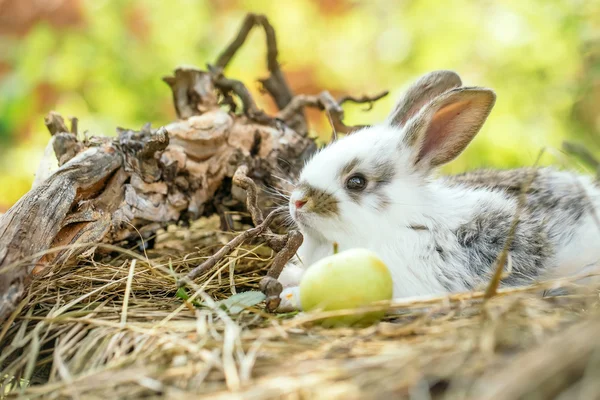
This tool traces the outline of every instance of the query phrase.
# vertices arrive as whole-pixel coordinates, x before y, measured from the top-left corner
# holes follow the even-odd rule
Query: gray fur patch
[[[358,204],[362,203],[361,202],[362,196],[366,190],[362,192],[357,192],[346,190],[346,192],[352,201]]]
[[[549,240],[553,242],[567,241],[572,233],[572,229],[584,215],[593,211],[593,205],[578,181],[576,176],[567,172],[557,171],[551,168],[523,168],[512,170],[480,170],[445,178],[446,182],[452,185],[457,185],[501,191],[516,199],[520,196],[524,185],[528,187],[526,194],[526,208],[532,219],[538,222],[540,226],[544,224]]]
[[[387,194],[385,194],[382,190],[383,187],[391,183],[394,177],[395,173],[395,166],[393,162],[381,162],[376,164],[373,175],[373,180],[375,184],[372,192],[376,195],[378,205],[376,206],[379,211],[383,211],[390,205],[392,201]]]
[[[469,274],[459,274],[453,273],[449,270],[442,267],[439,271],[439,280],[443,287],[449,292],[455,292],[463,290],[466,288],[472,288],[474,285],[472,281],[472,276]],[[433,249],[437,254],[441,262],[441,265],[446,265],[449,259],[456,256],[456,254],[451,254],[449,250],[444,250],[440,245],[435,244]]]
[[[482,212],[466,224],[459,227],[455,233],[458,243],[463,249],[465,259],[463,261],[475,279],[474,284],[479,284],[487,282],[493,273],[494,266],[508,239],[511,225],[515,216],[516,212],[501,213],[482,210]],[[509,248],[509,252],[512,262],[512,273],[502,281],[504,285],[521,285],[530,283],[542,273],[553,253],[553,248],[546,234],[546,228],[540,220],[526,211],[520,214],[517,227]]]
[[[395,174],[395,166],[394,161],[379,161],[375,166],[373,171],[371,173],[371,180],[375,182],[378,187],[389,184],[392,180]]]
[[[359,158],[354,158],[344,166],[344,167],[340,172],[338,176],[342,179],[346,177],[356,169],[360,162]]]

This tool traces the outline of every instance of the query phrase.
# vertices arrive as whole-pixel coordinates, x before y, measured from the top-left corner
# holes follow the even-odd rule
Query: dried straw
[[[239,247],[212,270],[197,278],[188,302],[176,297],[176,278],[191,270],[231,238],[231,234],[219,232],[217,219],[202,219],[188,228],[173,227],[157,236],[155,249],[145,254],[122,250],[86,256],[71,264],[55,266],[49,274],[34,281],[25,300],[0,331],[1,392],[5,397],[98,399],[115,398],[193,398],[203,394],[213,398],[381,398],[389,396],[419,399],[442,398],[510,399],[530,396],[576,398],[592,398],[600,393],[596,378],[600,367],[598,300],[599,289],[592,285],[581,286],[573,279],[541,283],[527,288],[503,289],[486,302],[483,291],[422,299],[407,299],[373,306],[393,311],[379,324],[365,328],[325,329],[314,323],[333,313],[272,315],[257,307],[230,316],[213,302],[248,289],[255,289],[272,262],[273,252],[265,246],[249,243]],[[566,296],[542,296],[542,291],[569,290]]]

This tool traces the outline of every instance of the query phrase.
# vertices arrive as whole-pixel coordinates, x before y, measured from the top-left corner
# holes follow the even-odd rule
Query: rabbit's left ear
[[[414,116],[426,105],[438,96],[447,91],[462,85],[461,79],[457,73],[447,70],[437,70],[429,73],[423,76],[413,83],[404,94],[388,117],[387,124],[400,128],[404,126],[410,118]]]
[[[409,151],[416,166],[428,170],[451,161],[463,151],[479,131],[490,113],[495,103],[496,95],[491,89],[472,87],[463,87],[451,90],[439,96],[421,110],[405,127],[400,147]]]

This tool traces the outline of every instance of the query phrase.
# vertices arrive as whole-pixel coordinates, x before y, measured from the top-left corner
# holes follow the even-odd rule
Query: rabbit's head
[[[305,234],[328,241],[343,241],[344,236],[368,237],[373,229],[378,229],[379,225],[393,223],[410,223],[410,216],[416,212],[424,213],[424,188],[428,185],[431,172],[437,167],[452,160],[462,152],[478,132],[489,114],[495,102],[495,93],[489,89],[473,87],[461,87],[461,81],[457,74],[449,71],[437,71],[426,75],[411,86],[384,123],[357,131],[332,143],[315,154],[302,171],[297,185],[290,198],[290,214]]]

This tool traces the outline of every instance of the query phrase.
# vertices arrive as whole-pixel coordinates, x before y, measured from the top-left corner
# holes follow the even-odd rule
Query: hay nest
[[[394,311],[378,324],[365,328],[324,329],[315,322],[326,313],[273,315],[264,312],[260,304],[237,313],[227,312],[214,303],[235,293],[255,289],[273,259],[273,252],[264,245],[243,245],[198,280],[186,301],[176,295],[175,276],[199,264],[234,235],[219,231],[219,217],[200,219],[187,228],[173,226],[157,233],[155,248],[146,252],[108,246],[108,255],[80,256],[76,263],[55,266],[49,275],[33,280],[26,297],[0,331],[2,392],[6,398],[78,398],[82,399],[193,398],[203,394],[216,398],[381,398],[385,397],[508,399],[531,397],[593,398],[600,393],[597,380],[600,321],[597,316],[599,290],[576,285],[568,280],[541,283],[534,286],[501,291],[492,300],[484,301],[481,292],[426,299],[404,300],[382,305]],[[544,290],[568,289],[569,295],[543,296]]]

